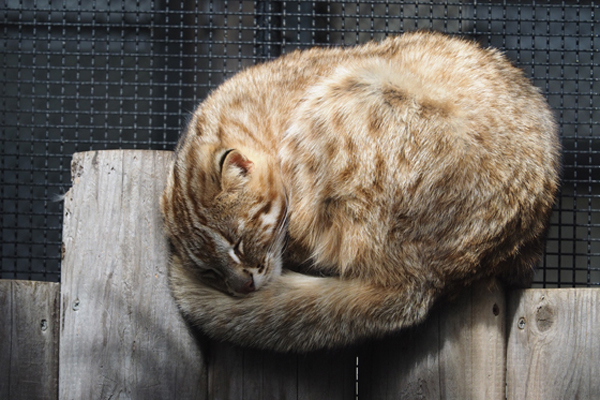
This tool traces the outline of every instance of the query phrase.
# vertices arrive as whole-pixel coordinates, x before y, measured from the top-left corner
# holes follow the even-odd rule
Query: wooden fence
[[[75,154],[72,166],[73,185],[65,200],[64,214],[62,283],[0,281],[0,399],[357,399],[600,399],[600,291],[591,289],[533,289],[508,293],[482,285],[467,290],[462,297],[435,310],[425,324],[391,337],[342,350],[299,355],[284,355],[239,348],[206,340],[190,331],[178,313],[167,287],[166,274],[167,248],[161,229],[158,203],[171,153],[155,151],[106,151]]]

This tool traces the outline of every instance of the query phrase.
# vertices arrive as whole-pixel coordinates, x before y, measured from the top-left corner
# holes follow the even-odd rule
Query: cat
[[[560,146],[554,116],[539,91],[497,50],[483,48],[470,41],[433,32],[416,32],[348,48],[317,48],[291,53],[240,72],[222,84],[199,105],[177,147],[161,205],[172,254],[169,270],[171,291],[185,317],[212,338],[263,349],[300,352],[343,346],[420,323],[437,300],[456,294],[466,286],[491,277],[525,285],[542,253],[545,234],[559,184]]]

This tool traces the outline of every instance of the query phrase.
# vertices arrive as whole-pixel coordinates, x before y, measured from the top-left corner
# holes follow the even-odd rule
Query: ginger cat
[[[161,205],[172,250],[170,281],[173,294],[185,316],[212,338],[254,347],[284,351],[305,351],[345,345],[365,338],[383,335],[423,321],[435,301],[481,279],[495,277],[525,284],[542,252],[544,236],[559,183],[560,147],[553,115],[537,89],[497,51],[438,33],[418,32],[346,49],[336,48],[298,51],[241,72],[220,86],[199,106],[179,144]]]

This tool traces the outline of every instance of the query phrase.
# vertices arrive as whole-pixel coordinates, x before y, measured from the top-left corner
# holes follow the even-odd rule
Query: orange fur
[[[554,118],[540,93],[499,52],[441,34],[420,32],[346,49],[315,49],[294,53],[239,73],[216,90],[199,106],[177,151],[174,167],[161,202],[166,229],[174,248],[170,273],[172,292],[185,315],[212,337],[250,346],[286,351],[302,351],[347,344],[366,337],[377,336],[417,323],[425,317],[434,301],[482,278],[497,277],[518,282],[528,277],[541,254],[544,235],[558,186],[559,146]],[[288,271],[299,266],[316,277]]]

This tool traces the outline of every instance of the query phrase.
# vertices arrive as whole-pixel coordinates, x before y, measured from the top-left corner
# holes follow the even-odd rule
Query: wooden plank
[[[164,184],[171,152],[153,151],[103,151],[74,154],[72,164],[73,186],[65,198],[63,239],[65,252],[62,268],[62,276],[59,399],[108,398],[163,399],[205,399],[207,391],[206,369],[202,351],[178,312],[167,285],[167,244],[163,235],[158,203]]]
[[[250,400],[253,399],[296,399],[297,384],[296,357],[293,356],[249,349],[242,349],[243,359],[244,399]]]
[[[355,367],[356,351],[352,349],[296,355],[292,354],[283,354],[239,348],[225,343],[211,343],[209,351],[209,399],[214,400],[295,399],[302,400],[323,399],[334,400],[355,399]]]
[[[346,349],[333,350],[326,352],[311,353],[298,356],[298,400],[324,399],[335,400],[356,399],[356,363],[358,352],[357,348],[351,347]]]
[[[360,399],[484,399],[489,400],[504,399],[505,365],[505,304],[503,291],[497,288],[489,290],[489,285],[479,285],[469,289],[457,300],[439,306],[422,325],[402,332],[391,337],[365,345],[359,355],[359,370],[358,391]]]
[[[509,298],[510,319],[507,358],[507,399],[600,399],[600,289],[530,289],[512,293]]]
[[[37,399],[56,399],[58,395],[58,349],[59,327],[59,284],[50,282],[0,280],[0,399],[26,400]]]
[[[212,400],[220,400],[235,399],[244,400],[244,362],[244,350],[232,346],[224,343],[219,343],[211,342],[207,349],[208,365],[208,398]]]
[[[295,356],[284,355],[239,348],[226,343],[212,343],[210,347],[209,361],[209,399],[214,400],[232,400],[237,399],[241,400],[260,399],[295,399],[296,383]]]

